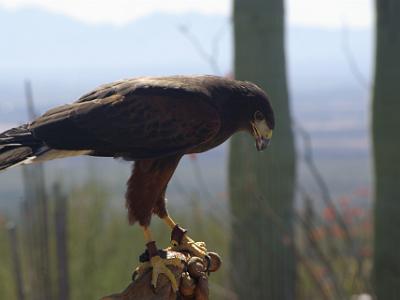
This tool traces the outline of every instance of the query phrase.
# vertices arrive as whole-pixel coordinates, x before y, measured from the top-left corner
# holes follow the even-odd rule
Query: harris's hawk
[[[221,144],[237,131],[248,131],[255,139],[256,148],[261,151],[268,145],[274,126],[274,117],[272,108],[265,92],[253,83],[212,76],[171,76],[169,77],[145,77],[123,80],[103,85],[83,96],[75,102],[52,109],[28,124],[8,130],[0,135],[0,170],[17,165],[71,156],[82,155],[105,157],[119,157],[134,161],[134,168],[127,184],[126,203],[130,224],[137,222],[143,227],[148,251],[153,269],[153,285],[156,285],[158,274],[163,273],[171,280],[173,288],[177,288],[175,279],[159,255],[149,229],[150,221],[153,214],[159,215],[172,230],[172,238],[176,248],[183,244],[200,256],[204,256],[206,250],[202,243],[196,243],[187,236],[185,231],[169,217],[165,202],[165,190],[182,156],[186,154],[204,152]]]

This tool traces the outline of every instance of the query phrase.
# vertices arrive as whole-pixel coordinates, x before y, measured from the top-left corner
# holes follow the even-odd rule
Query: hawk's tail
[[[19,127],[11,129],[0,134],[0,171],[21,164],[25,164],[30,162],[34,158],[44,152],[48,150],[48,147],[44,145],[42,141],[34,137],[28,129],[27,123]]]

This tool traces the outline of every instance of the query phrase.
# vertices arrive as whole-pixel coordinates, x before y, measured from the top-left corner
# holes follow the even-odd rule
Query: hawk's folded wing
[[[207,100],[207,95],[200,91],[192,90],[181,87],[161,86],[120,81],[116,83],[103,86],[84,96],[75,103],[58,107],[47,112],[30,124],[30,129],[36,137],[42,140],[49,146],[55,149],[72,150],[93,150],[96,155],[111,156],[127,156],[134,159],[168,155],[174,153],[184,153],[192,148],[199,147],[218,133],[221,123],[219,113]]]

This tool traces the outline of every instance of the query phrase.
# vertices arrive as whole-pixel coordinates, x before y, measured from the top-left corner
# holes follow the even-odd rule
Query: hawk
[[[173,288],[177,289],[175,278],[166,266],[166,262],[160,255],[149,229],[151,218],[154,214],[161,218],[172,230],[172,242],[176,247],[184,246],[201,257],[206,256],[206,249],[203,243],[197,243],[187,236],[186,231],[173,221],[166,208],[165,193],[169,182],[182,156],[187,154],[204,152],[221,144],[237,131],[246,131],[254,137],[257,151],[266,148],[271,138],[274,127],[274,114],[269,100],[265,92],[253,83],[214,76],[171,76],[167,77],[144,77],[122,80],[101,86],[80,98],[75,102],[51,109],[30,123],[8,130],[0,135],[0,171],[13,166],[78,155],[121,158],[134,162],[132,173],[127,183],[126,204],[130,224],[137,222],[143,229],[148,254],[153,270],[152,284],[156,287],[158,274],[165,274],[171,281]]]

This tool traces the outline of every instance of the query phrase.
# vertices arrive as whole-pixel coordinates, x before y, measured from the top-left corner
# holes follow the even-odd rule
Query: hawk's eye
[[[258,121],[262,121],[264,119],[264,115],[259,111],[256,111],[254,115],[254,119]]]

